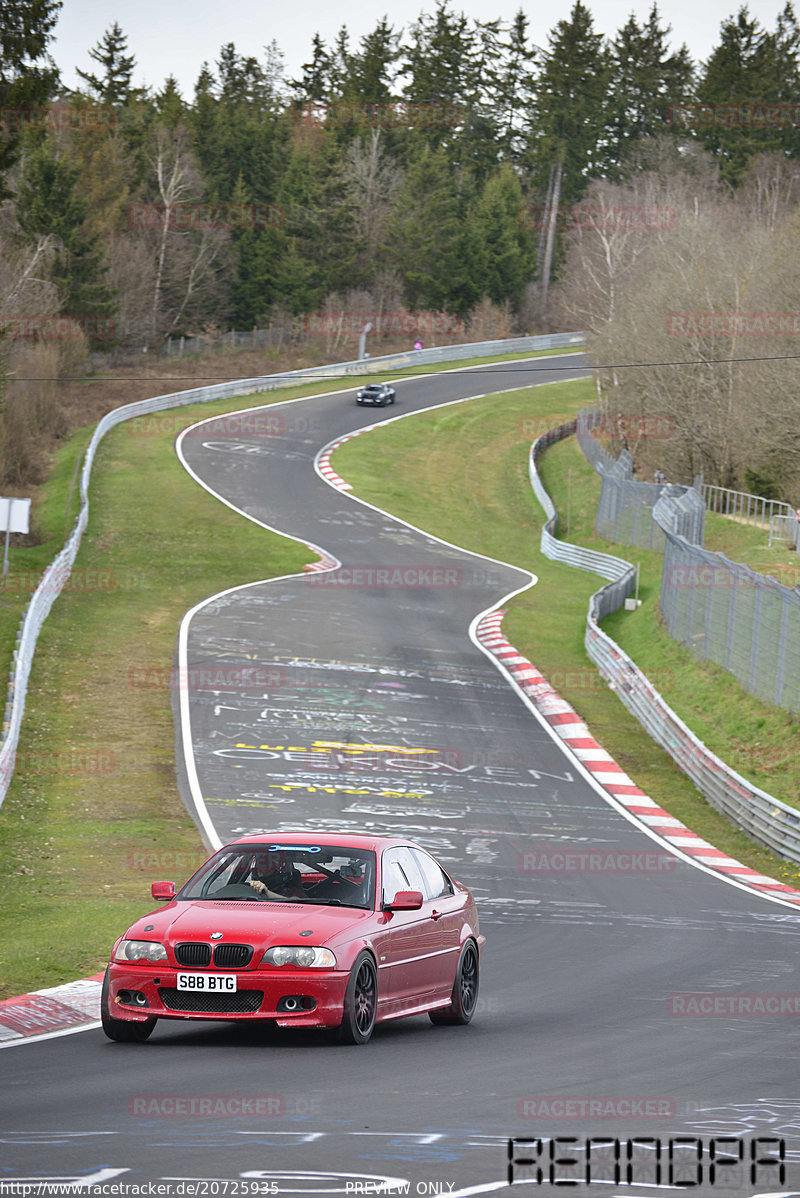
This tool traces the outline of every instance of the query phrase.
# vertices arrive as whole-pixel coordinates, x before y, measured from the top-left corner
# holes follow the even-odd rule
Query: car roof
[[[239,838],[226,843],[225,848],[237,845],[260,844],[276,844],[301,847],[319,845],[334,845],[338,847],[358,849],[369,849],[379,852],[389,846],[412,845],[416,847],[415,842],[404,838],[390,837],[369,834],[331,833],[318,834],[303,832],[287,832],[274,834],[263,833]]]

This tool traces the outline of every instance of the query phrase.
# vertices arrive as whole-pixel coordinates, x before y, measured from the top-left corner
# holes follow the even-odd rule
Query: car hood
[[[340,937],[350,939],[354,928],[369,918],[374,913],[365,909],[293,903],[278,904],[228,901],[180,901],[142,918],[132,925],[125,934],[127,939],[158,940],[166,944],[185,942],[209,941],[212,933],[223,933],[214,941],[221,943],[247,943],[257,948],[286,943],[293,944],[326,945]]]

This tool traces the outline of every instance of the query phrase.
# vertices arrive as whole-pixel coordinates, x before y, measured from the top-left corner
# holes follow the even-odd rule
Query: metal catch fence
[[[531,449],[529,470],[533,489],[545,512],[547,520],[540,539],[543,555],[610,578],[618,573],[618,580],[591,596],[586,622],[585,639],[586,652],[622,703],[694,783],[708,802],[756,841],[793,862],[800,863],[800,811],[755,786],[710,751],[672,709],[637,665],[598,624],[605,614],[622,606],[633,585],[634,568],[629,562],[554,540],[557,522],[555,509],[537,474],[536,461],[546,447],[576,431],[581,441],[581,421],[576,426],[566,423],[538,440]],[[665,494],[656,517],[669,526],[665,532],[667,550],[678,537],[670,530],[679,511],[675,502],[686,497]],[[696,545],[688,547],[704,554]],[[706,555],[715,562],[717,555]],[[689,545],[683,536],[679,542]]]
[[[718,553],[712,553],[665,529],[665,550],[660,599],[661,611],[669,635],[690,649],[696,659],[713,661],[734,675],[746,690],[766,702],[800,712],[800,586],[788,587]],[[798,567],[790,567],[797,576]]]
[[[598,534],[614,542],[662,552],[664,547],[664,531],[652,516],[655,506],[664,493],[684,495],[688,488],[637,480],[634,476],[634,462],[630,453],[624,448],[616,459],[592,436],[592,431],[604,424],[604,417],[597,407],[581,410],[578,418],[577,433],[580,446],[584,455],[601,478],[601,493],[594,526]],[[704,532],[704,507],[699,498],[690,496],[685,501],[682,511],[681,525],[686,535],[702,544]]]

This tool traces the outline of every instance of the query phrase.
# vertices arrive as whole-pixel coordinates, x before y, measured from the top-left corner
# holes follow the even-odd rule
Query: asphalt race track
[[[523,1193],[555,1194],[567,1179],[590,1179],[568,1193],[636,1196],[690,1191],[707,1195],[800,1194],[800,1093],[797,1014],[800,913],[690,865],[612,806],[468,635],[475,618],[530,582],[527,573],[444,545],[331,487],[313,468],[320,448],[358,428],[439,403],[578,375],[581,360],[571,356],[400,380],[395,408],[357,409],[352,391],[258,409],[189,430],[179,444],[184,463],[205,486],[248,516],[324,550],[341,568],[234,589],[211,598],[183,623],[187,694],[178,729],[194,754],[178,765],[187,805],[204,799],[209,842],[263,829],[360,830],[408,834],[433,851],[476,895],[487,940],[477,1016],[468,1028],[434,1027],[425,1016],[382,1026],[365,1048],[333,1047],[320,1035],[162,1021],[145,1045],[113,1044],[97,1029],[21,1045],[2,1053],[0,1195],[9,1181],[76,1180],[87,1190],[179,1194],[478,1194],[509,1191],[509,1173]]]

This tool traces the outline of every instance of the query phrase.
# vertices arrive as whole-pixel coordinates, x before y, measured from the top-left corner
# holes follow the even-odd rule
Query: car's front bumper
[[[178,991],[177,974],[191,971],[142,965],[112,963],[109,970],[109,1012],[114,1019],[141,1022],[149,1018],[249,1021],[270,1020],[279,1026],[336,1027],[341,1023],[345,993],[349,975],[344,971],[289,968],[261,970],[226,971],[223,976],[236,976],[236,991],[211,992]],[[298,1000],[295,1009],[287,1009],[287,1001]]]

